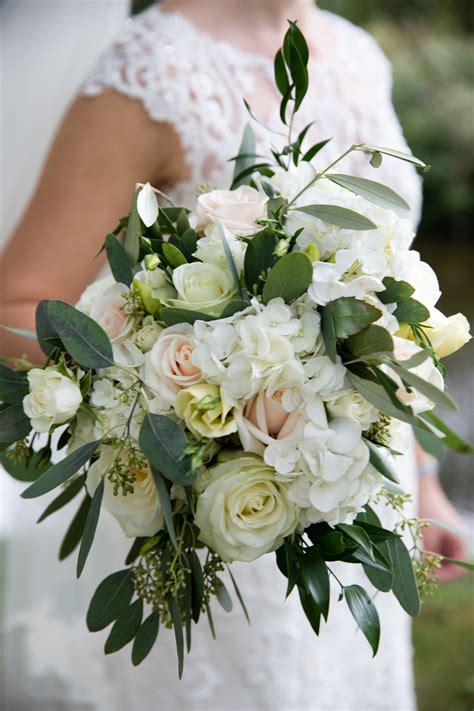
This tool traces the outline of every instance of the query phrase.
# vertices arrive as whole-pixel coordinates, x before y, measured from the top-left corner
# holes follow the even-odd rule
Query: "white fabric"
[[[253,564],[233,566],[253,622],[249,629],[237,604],[229,616],[215,606],[217,641],[212,640],[205,621],[193,629],[193,650],[187,659],[183,682],[177,681],[174,639],[162,629],[157,647],[139,669],[134,669],[129,660],[130,647],[109,658],[102,655],[102,644],[108,632],[89,635],[84,624],[85,609],[100,579],[121,567],[128,546],[115,522],[104,512],[94,547],[80,583],[74,582],[74,559],[58,565],[55,558],[61,534],[72,517],[71,506],[34,529],[32,523],[48,502],[43,500],[15,504],[21,519],[11,551],[6,586],[6,708],[91,711],[318,711],[410,711],[415,708],[411,662],[410,622],[391,596],[379,593],[375,599],[383,622],[380,654],[372,661],[370,649],[334,590],[330,620],[317,639],[305,619],[295,593],[283,604],[285,583],[270,554]],[[277,97],[271,86],[271,62],[263,56],[247,54],[200,31],[178,14],[167,14],[155,7],[127,22],[118,41],[104,56],[82,90],[90,96],[110,87],[141,101],[152,118],[171,123],[179,136],[189,165],[189,177],[170,191],[177,202],[191,203],[196,185],[208,181],[227,188],[233,166],[224,161],[236,153],[247,114],[238,97],[245,95],[262,119],[272,122],[277,110]],[[295,130],[314,119],[313,140],[335,137],[321,155],[321,162],[336,156],[353,142],[367,141],[406,150],[406,145],[392,107],[390,67],[374,41],[361,30],[334,15],[324,14],[333,36],[331,54],[310,61],[311,88]],[[363,155],[347,160],[344,169],[388,182],[412,204],[416,221],[421,201],[420,183],[411,166],[387,159],[378,173],[367,167]],[[415,469],[412,452],[400,463],[399,474],[405,489],[414,490]],[[343,582],[368,585],[358,567],[339,569]],[[256,127],[260,147],[268,142],[268,133]]]

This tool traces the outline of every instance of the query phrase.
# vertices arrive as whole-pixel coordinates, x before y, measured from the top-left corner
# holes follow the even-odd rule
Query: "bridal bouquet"
[[[21,495],[35,498],[61,486],[60,494],[45,509],[41,521],[80,495],[82,500],[61,545],[60,559],[78,547],[77,576],[84,568],[103,508],[110,512],[133,543],[123,569],[108,576],[96,589],[86,617],[91,632],[112,626],[104,648],[108,654],[133,641],[132,662],[138,665],[152,649],[161,623],[174,629],[181,675],[185,644],[190,647],[192,626],[206,613],[213,631],[212,604],[214,597],[229,612],[233,604],[223,579],[228,578],[246,615],[245,604],[229,565],[276,552],[276,564],[288,581],[288,594],[295,590],[316,635],[329,612],[331,577],[376,654],[380,631],[375,605],[362,586],[343,584],[332,570],[334,561],[345,561],[349,580],[352,565],[361,564],[374,587],[394,594],[410,616],[419,613],[419,597],[412,559],[399,530],[385,530],[371,504],[380,496],[401,497],[391,463],[407,446],[410,425],[424,448],[437,455],[443,444],[462,451],[469,447],[443,423],[434,408],[455,408],[444,386],[444,367],[441,360],[469,340],[468,324],[461,314],[447,318],[434,307],[440,294],[435,273],[410,246],[414,237],[403,198],[381,183],[336,172],[336,164],[354,150],[366,154],[375,170],[383,160],[394,158],[427,167],[415,157],[382,147],[355,145],[325,168],[311,162],[327,141],[302,149],[308,127],[293,139],[293,117],[306,93],[308,52],[304,37],[293,22],[275,59],[275,79],[282,96],[281,119],[289,128],[288,144],[267,160],[256,153],[252,130],[246,126],[229,191],[203,187],[191,212],[176,205],[148,184],[136,186],[131,211],[104,240],[111,274],[88,287],[75,307],[54,299],[38,304],[35,336],[46,356],[45,366],[24,371],[0,366],[0,439],[3,443],[3,464],[14,476],[34,482]],[[52,450],[60,452],[51,465]]]

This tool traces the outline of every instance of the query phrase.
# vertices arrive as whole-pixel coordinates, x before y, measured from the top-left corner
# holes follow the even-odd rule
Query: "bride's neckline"
[[[164,18],[170,18],[182,24],[182,25],[207,42],[228,52],[242,60],[247,64],[251,64],[255,66],[260,66],[268,70],[273,70],[273,58],[263,53],[253,51],[249,51],[235,44],[228,40],[217,37],[210,32],[197,26],[191,19],[178,10],[164,10],[158,3],[149,8],[149,10]],[[341,17],[327,10],[319,9],[318,12],[336,25],[336,32],[338,22],[348,22]],[[327,57],[315,56],[310,47],[310,63],[316,63],[320,64],[326,62]]]

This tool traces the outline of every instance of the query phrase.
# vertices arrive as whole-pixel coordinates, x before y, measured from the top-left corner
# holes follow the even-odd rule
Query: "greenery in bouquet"
[[[104,652],[112,653],[132,642],[132,663],[139,664],[154,646],[161,625],[174,628],[181,676],[185,649],[190,650],[192,625],[206,614],[214,634],[213,598],[228,612],[233,606],[226,579],[248,619],[245,603],[231,569],[232,561],[250,562],[275,551],[277,567],[288,580],[287,594],[297,594],[316,635],[329,614],[331,585],[335,585],[376,654],[381,631],[374,601],[363,587],[344,583],[332,564],[344,561],[348,580],[352,565],[361,565],[376,590],[393,593],[410,616],[419,613],[419,590],[430,591],[438,558],[419,552],[419,533],[425,522],[403,517],[404,492],[398,487],[392,461],[408,447],[410,426],[423,447],[438,457],[443,445],[465,452],[471,448],[444,424],[434,408],[456,408],[445,389],[443,359],[471,337],[463,315],[446,317],[434,308],[440,293],[435,273],[410,246],[414,237],[403,198],[381,183],[336,172],[336,166],[349,152],[363,152],[375,170],[383,160],[403,159],[423,170],[427,167],[417,158],[388,148],[357,144],[327,166],[318,166],[318,153],[327,141],[305,146],[309,126],[294,137],[292,123],[308,87],[306,41],[293,22],[275,59],[275,80],[282,97],[280,114],[288,143],[268,156],[257,152],[251,126],[246,126],[229,191],[203,185],[191,212],[148,184],[136,187],[130,212],[104,240],[111,274],[88,287],[75,307],[54,299],[38,304],[35,335],[47,359],[43,368],[0,366],[0,436],[3,466],[15,477],[32,482],[21,496],[31,499],[62,487],[39,519],[43,520],[80,495],[82,500],[60,547],[61,560],[78,548],[77,573],[80,577],[91,549],[102,508],[113,514],[132,544],[123,568],[99,583],[86,616],[91,632],[111,626]],[[384,528],[375,507],[384,501],[400,515],[396,527]]]

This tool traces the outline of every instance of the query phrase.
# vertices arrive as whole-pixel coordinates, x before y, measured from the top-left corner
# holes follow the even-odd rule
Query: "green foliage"
[[[129,604],[133,595],[134,590],[132,582],[130,569],[124,569],[110,575],[101,582],[93,596],[88,609],[86,620],[88,629],[92,632],[98,631],[103,629],[113,622]]]
[[[27,437],[31,429],[30,421],[24,412],[21,404],[13,404],[0,411],[0,443],[12,443]]]
[[[376,225],[371,220],[360,214],[352,210],[334,205],[329,205],[320,204],[316,205],[311,205],[294,208],[296,211],[306,213],[318,218],[328,223],[337,225],[344,228],[352,230],[360,231],[376,229]]]
[[[263,289],[263,300],[266,305],[272,299],[280,297],[288,304],[306,292],[312,278],[312,266],[308,257],[303,252],[293,252],[287,254],[277,261],[269,273]]]
[[[149,413],[146,416],[140,431],[139,440],[140,448],[148,459],[153,469],[159,472],[171,482],[183,485],[191,484],[195,477],[191,464],[191,457],[185,453],[188,443],[186,436],[182,428],[173,420],[166,416]]]
[[[114,361],[112,347],[107,335],[98,323],[74,307],[62,301],[55,300],[49,302],[47,311],[50,322],[63,343],[66,350],[80,365],[86,368],[102,368],[112,365]]]

